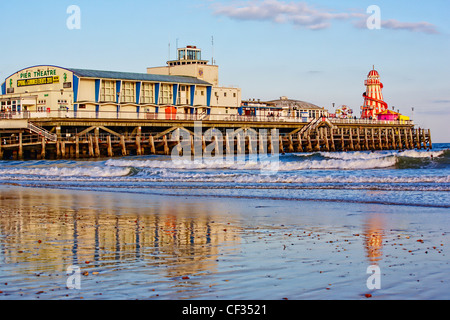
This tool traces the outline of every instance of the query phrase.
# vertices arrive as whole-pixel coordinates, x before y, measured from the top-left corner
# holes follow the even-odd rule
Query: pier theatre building
[[[219,87],[218,66],[209,64],[201,58],[201,50],[193,46],[178,49],[177,60],[167,62],[167,66],[162,67],[148,68],[147,73],[135,73],[78,69],[46,65],[36,66],[23,69],[8,77],[1,86],[0,113],[12,115],[19,113],[29,114],[30,118],[52,117],[56,118],[73,117],[94,118],[157,119],[168,114],[189,117],[189,115],[232,114],[236,114],[241,106],[241,89]]]

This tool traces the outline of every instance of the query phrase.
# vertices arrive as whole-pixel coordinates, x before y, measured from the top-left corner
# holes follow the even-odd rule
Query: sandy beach
[[[184,196],[171,196],[30,188],[2,185],[0,189],[0,299],[134,299],[167,300],[189,299],[230,300],[366,299],[369,293],[372,299],[449,299],[449,261],[447,254],[450,236],[450,219],[447,208],[313,201],[296,201]],[[68,270],[70,266],[80,267],[81,289],[67,289]],[[375,265],[381,269],[381,289],[368,290],[369,267]]]

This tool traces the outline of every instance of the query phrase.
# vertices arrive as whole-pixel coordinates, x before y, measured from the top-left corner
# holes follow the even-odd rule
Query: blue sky
[[[232,85],[242,88],[243,98],[275,99],[282,96],[308,101],[333,110],[332,103],[338,106],[346,104],[358,112],[363,101],[364,81],[373,64],[380,73],[386,102],[407,115],[411,115],[411,108],[415,107],[415,120],[422,127],[431,128],[435,142],[449,142],[450,102],[450,21],[450,2],[446,0],[421,1],[351,0],[292,1],[288,0],[214,1],[210,0],[128,1],[107,0],[31,1],[0,1],[0,25],[2,29],[2,43],[0,49],[0,81],[22,68],[38,64],[49,64],[69,67],[138,72],[146,72],[146,67],[164,65],[169,56],[169,42],[172,49],[169,57],[174,58],[177,39],[179,46],[196,45],[203,49],[203,58],[211,60],[212,52],[211,37],[214,36],[214,57],[220,67],[220,83],[225,86]],[[381,9],[382,30],[370,30],[364,26],[369,5],[376,5]],[[69,30],[66,26],[68,6],[74,4],[81,8],[81,30]]]

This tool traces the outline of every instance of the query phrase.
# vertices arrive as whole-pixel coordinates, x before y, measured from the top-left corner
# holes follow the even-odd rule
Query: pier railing
[[[41,112],[4,112],[0,113],[0,119],[28,119],[32,120],[37,119],[93,119],[116,120],[158,120],[165,121],[169,120],[176,121],[209,121],[232,122],[264,122],[287,123],[309,123],[316,118],[306,118],[294,116],[258,115],[217,114],[207,114],[203,113],[195,114],[189,114],[181,113],[173,114],[145,112],[111,111],[92,111],[80,110],[78,111],[63,111]],[[326,118],[333,124],[355,124],[359,125],[376,124],[396,125],[400,124],[413,125],[414,121],[394,121],[362,119],[350,119]]]
[[[53,134],[44,129],[37,126],[29,122],[28,125],[28,129],[33,132],[39,135],[40,136],[42,136],[48,140],[53,141],[57,141],[58,138],[56,134]]]

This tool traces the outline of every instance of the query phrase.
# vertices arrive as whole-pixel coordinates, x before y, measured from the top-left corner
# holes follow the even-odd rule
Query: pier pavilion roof
[[[269,101],[269,102],[274,104],[278,107],[289,108],[294,108],[294,107],[302,109],[325,109],[311,103],[299,100],[289,99],[286,97],[281,97],[280,99],[276,100]]]
[[[141,73],[120,72],[116,71],[110,71],[90,70],[69,68],[67,70],[71,71],[75,74],[80,77],[91,78],[96,78],[122,80],[130,80],[141,81],[158,82],[173,83],[190,84],[194,85],[194,84],[210,86],[211,84],[207,82],[193,77],[183,76],[177,76],[161,75]]]

